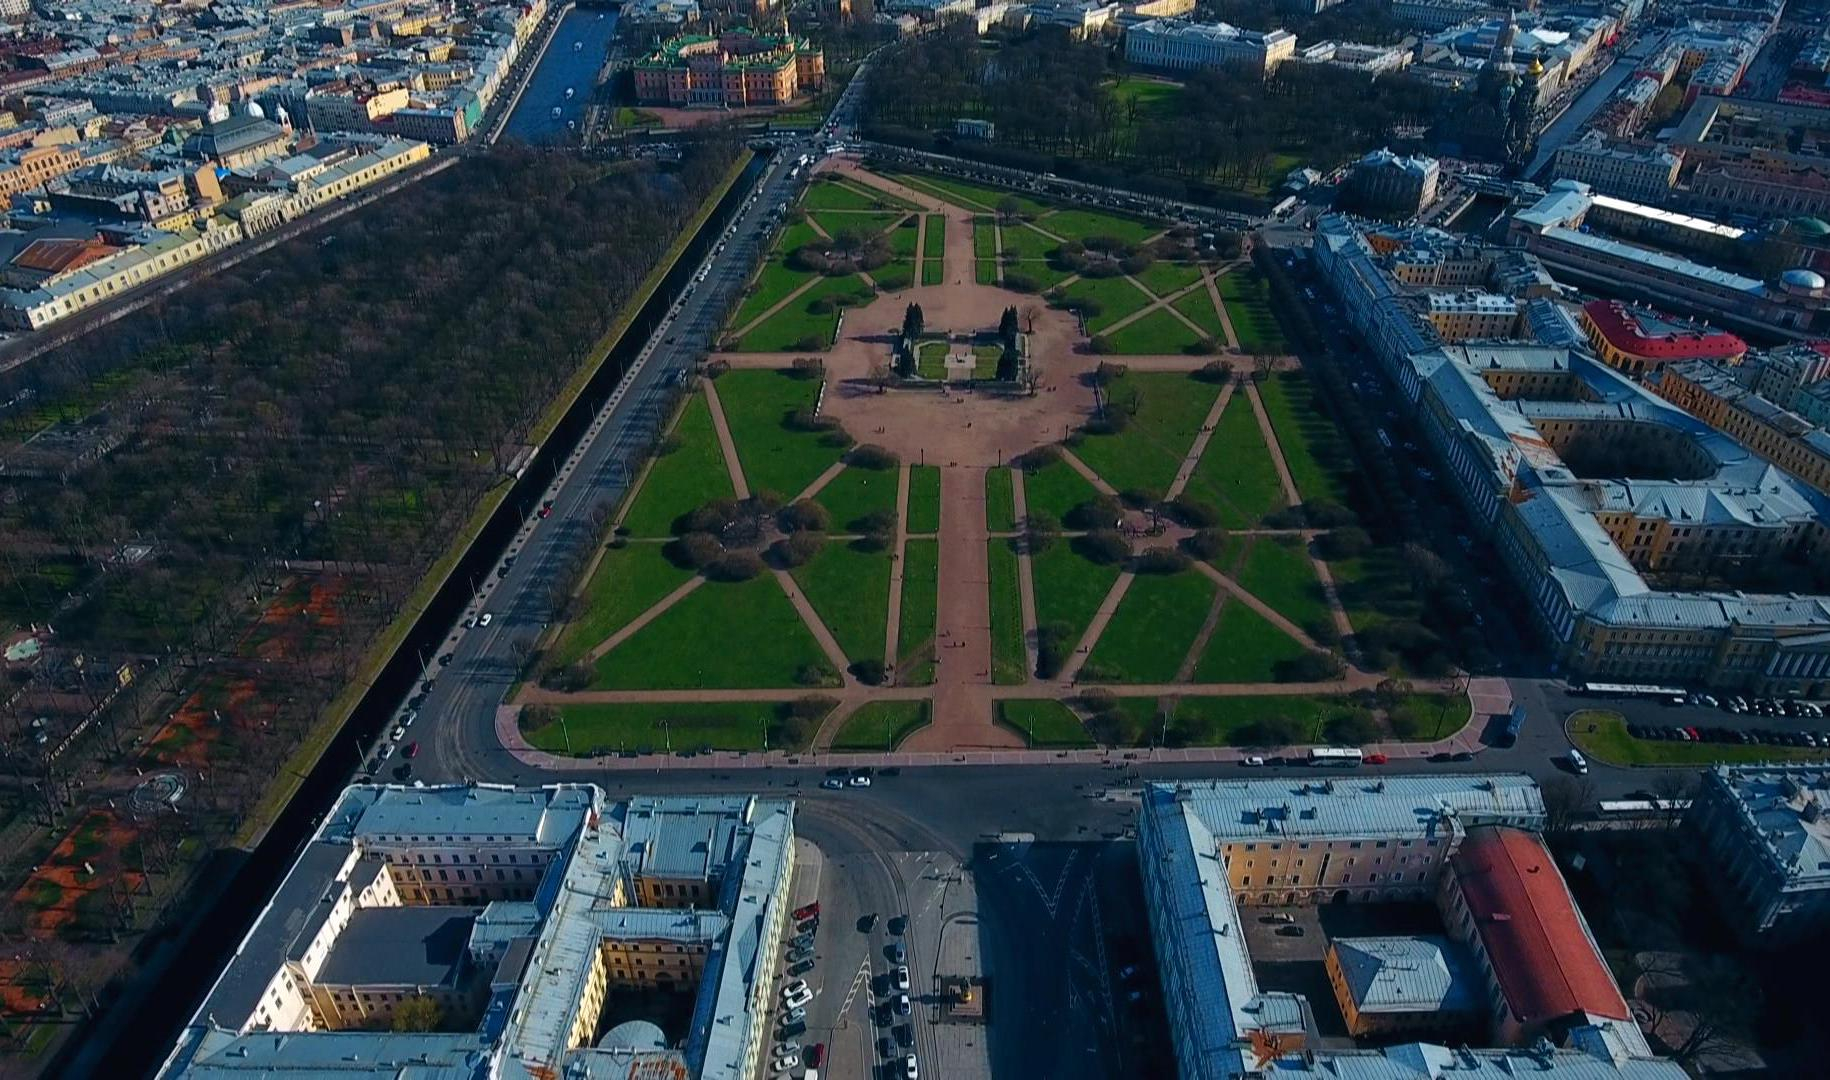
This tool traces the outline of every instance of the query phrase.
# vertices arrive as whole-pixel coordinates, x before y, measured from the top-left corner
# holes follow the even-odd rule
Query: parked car
[[[836,778],[827,778],[822,781],[821,788],[829,790],[842,790],[845,786],[844,780]]]
[[[879,918],[878,914],[874,913],[867,913],[858,920],[858,930],[862,933],[870,933],[876,928]]]
[[[906,994],[900,994],[896,1000],[895,1005],[895,1010],[898,1015],[906,1017],[912,1015],[912,1003],[910,997]]]
[[[894,969],[893,976],[894,985],[897,990],[906,993],[911,989],[911,982],[909,970],[906,966],[899,966]]]
[[[803,922],[817,917],[820,913],[820,903],[816,901],[796,909],[791,913],[793,919],[797,922]]]

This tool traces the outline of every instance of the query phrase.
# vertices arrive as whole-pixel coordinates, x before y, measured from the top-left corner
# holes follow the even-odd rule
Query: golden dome
[[[1528,73],[1534,76],[1539,76],[1543,74],[1544,68],[1540,60],[1534,56],[1528,68]]]

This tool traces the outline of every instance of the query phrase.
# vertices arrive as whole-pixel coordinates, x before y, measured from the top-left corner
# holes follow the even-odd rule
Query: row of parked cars
[[[1782,731],[1764,728],[1734,729],[1711,726],[1686,726],[1627,724],[1629,735],[1643,740],[1711,743],[1805,747],[1830,747],[1830,736],[1801,731]]]
[[[806,1008],[813,1000],[814,992],[802,976],[814,968],[814,947],[820,920],[820,905],[815,902],[791,912],[795,934],[788,940],[786,957],[790,979],[781,989],[780,1026],[772,1056],[771,1073],[783,1078],[802,1066],[808,1070],[802,1075],[809,1080],[817,1080],[819,1068],[825,1063],[826,1047],[824,1043],[816,1043],[803,1047],[796,1039],[806,1032]]]
[[[1732,714],[1749,714],[1767,716],[1782,716],[1798,718],[1820,719],[1825,716],[1824,707],[1816,703],[1794,699],[1746,698],[1736,695],[1720,700],[1719,707]],[[1692,703],[1714,707],[1719,705],[1713,696],[1705,694],[1696,696]]]

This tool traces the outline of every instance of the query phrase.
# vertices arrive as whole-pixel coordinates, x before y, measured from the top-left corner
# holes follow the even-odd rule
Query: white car
[[[1249,767],[1262,767],[1266,765],[1266,760],[1263,756],[1255,755],[1250,755],[1241,759],[1241,765]]]
[[[392,731],[390,735],[390,740],[394,742],[398,742],[403,739],[406,733],[405,727],[397,725]]]
[[[810,990],[805,980],[796,978],[783,985],[781,992],[784,999]]]
[[[870,776],[852,776],[849,781],[850,786],[859,788],[870,787],[872,782]]]
[[[772,1067],[772,1071],[775,1075],[784,1076],[801,1065],[801,1059],[797,1056],[785,1056],[776,1058]]]
[[[894,983],[897,990],[905,993],[910,990],[911,984],[909,972],[906,966],[898,966],[894,972]]]
[[[837,778],[827,778],[822,783],[822,788],[830,790],[842,790],[845,786],[843,781]]]
[[[798,1058],[801,1053],[801,1046],[797,1043],[791,1041],[777,1044],[773,1050],[776,1057],[794,1057]]]
[[[906,993],[899,995],[895,1004],[895,1008],[898,1015],[907,1017],[912,1014],[912,1003],[910,998]]]
[[[813,1000],[813,992],[802,983],[798,991],[784,997],[784,1004],[790,1008],[803,1008]]]
[[[493,619],[493,613],[485,612],[477,619],[477,627],[486,627],[490,625]]]
[[[903,1067],[903,1074],[904,1080],[918,1080],[918,1068],[917,1057],[913,1054],[909,1054],[904,1058]]]

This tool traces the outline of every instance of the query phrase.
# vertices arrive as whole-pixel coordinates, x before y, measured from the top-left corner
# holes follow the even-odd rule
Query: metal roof
[[[1445,937],[1435,935],[1334,938],[1329,944],[1357,1010],[1370,1013],[1456,1013],[1484,1011],[1478,980],[1470,974],[1466,958],[1456,944]]]
[[[1150,785],[1151,800],[1166,799],[1188,806],[1217,841],[1228,842],[1288,837],[1307,838],[1415,839],[1452,835],[1453,831],[1487,823],[1542,824],[1544,805],[1537,784],[1524,774],[1460,774],[1456,775],[1400,775],[1309,780],[1294,778],[1201,781]]]
[[[455,986],[461,973],[473,922],[480,909],[472,907],[410,905],[406,906],[359,908],[352,912],[314,978],[314,984],[345,986]]]

